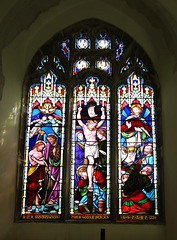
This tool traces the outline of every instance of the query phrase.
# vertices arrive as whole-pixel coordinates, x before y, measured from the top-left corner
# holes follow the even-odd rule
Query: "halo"
[[[35,142],[35,146],[37,143],[43,143],[45,146],[46,148],[46,142],[42,140],[39,140]]]
[[[83,168],[87,168],[87,165],[81,165],[77,168],[76,172],[77,176],[79,176],[80,178],[79,172],[80,168],[85,167]]]
[[[96,126],[98,123],[96,120],[87,120],[86,125],[87,125],[91,122],[95,123]]]

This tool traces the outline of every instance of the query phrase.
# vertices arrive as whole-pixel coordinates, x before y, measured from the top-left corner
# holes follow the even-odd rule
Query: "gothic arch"
[[[110,24],[97,19],[90,19],[74,24],[55,35],[36,52],[30,64],[26,73],[23,88],[24,109],[22,113],[23,117],[21,123],[21,139],[26,139],[27,144],[25,146],[25,141],[21,143],[20,150],[20,154],[26,158],[26,164],[20,167],[24,169],[24,180],[20,180],[22,187],[18,194],[23,196],[22,216],[18,213],[19,218],[28,219],[42,220],[47,213],[48,219],[77,220],[87,221],[87,214],[94,220],[101,219],[104,221],[128,221],[120,215],[121,188],[119,192],[121,178],[120,175],[121,164],[120,159],[120,145],[118,145],[118,135],[121,134],[118,122],[121,121],[120,114],[118,110],[121,106],[119,102],[120,95],[117,92],[119,87],[126,85],[133,73],[136,79],[143,79],[147,86],[154,91],[155,95],[152,99],[151,103],[156,110],[151,119],[155,125],[158,125],[159,103],[160,98],[158,94],[159,86],[157,74],[147,53],[129,36],[126,33]],[[83,132],[87,141],[88,138],[84,130],[86,124],[85,119],[82,114],[80,117],[84,125],[78,123],[78,112],[79,106],[88,110],[90,103],[95,105],[96,110],[101,112],[101,107],[105,108],[106,116],[103,120],[107,123],[101,127],[107,134],[107,147],[106,153],[107,157],[105,166],[105,185],[100,187],[106,187],[106,196],[103,197],[106,202],[106,208],[102,211],[96,206],[96,215],[93,211],[94,201],[92,201],[92,207],[90,212],[78,212],[78,210],[72,210],[77,206],[73,204],[83,198],[75,199],[75,189],[69,186],[74,184],[75,178],[70,169],[73,171],[75,159],[75,143],[74,136],[78,130]],[[27,189],[34,183],[33,179],[29,181],[28,175],[30,166],[34,169],[35,164],[28,161],[30,153],[35,144],[32,140],[30,146],[30,132],[34,126],[36,128],[40,126],[32,125],[32,115],[35,120],[41,120],[43,116],[47,117],[48,124],[44,121],[41,123],[52,129],[52,121],[60,119],[62,123],[61,140],[56,144],[61,146],[60,154],[63,158],[58,160],[60,163],[60,185],[58,192],[60,199],[60,211],[52,204],[53,209],[48,208],[48,212],[46,211],[45,206],[38,208],[39,203],[42,205],[46,205],[46,194],[40,195],[41,201],[33,203],[34,199],[37,193],[33,194],[33,201],[26,207],[26,199],[28,199],[30,194]],[[130,217],[130,221],[148,221],[153,220],[157,221],[160,217],[156,210],[160,208],[159,202],[161,195],[156,196],[156,208],[152,209],[147,218],[142,213],[142,218]],[[44,103],[51,104],[53,100],[53,107],[61,111],[61,115],[57,115],[55,111],[52,112],[52,119],[49,118],[50,112],[45,108]],[[155,140],[154,154],[159,158],[159,150],[161,146],[161,141]],[[131,101],[131,104],[141,104],[139,100],[145,96],[143,94],[139,99],[136,95]],[[149,137],[157,137],[161,128],[153,128],[153,132]],[[52,177],[51,163],[47,162],[45,166],[50,173],[48,177]],[[97,124],[102,121],[103,116],[98,112]],[[62,92],[61,96],[57,95],[60,101],[52,95],[59,94],[59,86]],[[48,179],[47,191],[53,192]],[[89,95],[92,87],[97,88],[94,94]],[[42,179],[45,183],[46,170],[43,169],[43,175]],[[29,88],[32,93],[32,102],[29,101]],[[40,132],[38,130],[35,142],[39,141]],[[44,98],[42,88],[47,89],[45,100]],[[94,158],[94,163],[80,164],[81,165],[95,165],[96,160]],[[42,187],[46,193],[46,187],[41,185],[36,188]],[[32,114],[34,109],[37,109],[37,114]],[[32,109],[29,115],[30,106],[33,105]],[[64,106],[62,100],[63,96],[65,99]],[[60,128],[55,122],[54,127]],[[76,97],[74,97],[74,91],[77,91]],[[43,115],[34,118],[42,112]],[[41,140],[47,145],[47,140]],[[82,98],[77,92],[81,91]],[[93,119],[89,114],[88,120]],[[157,176],[155,180],[157,190]],[[156,161],[154,167],[158,168]],[[42,95],[42,100],[37,100]],[[41,109],[48,111],[44,113]],[[67,110],[63,114],[63,109]],[[95,142],[99,140],[95,137]],[[111,199],[111,194],[115,194]],[[54,170],[56,166],[52,165]],[[86,201],[89,201],[89,195]],[[105,94],[105,98],[101,97]],[[43,127],[42,131],[46,131]],[[75,170],[80,171],[76,167]],[[99,167],[96,171],[100,171]],[[80,125],[83,129],[79,128]]]

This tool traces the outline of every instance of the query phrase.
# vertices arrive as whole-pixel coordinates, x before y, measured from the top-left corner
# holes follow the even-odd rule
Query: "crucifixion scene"
[[[91,77],[86,80],[87,85],[80,85],[75,88],[74,93],[74,105],[73,128],[73,147],[72,164],[71,183],[72,187],[71,202],[71,216],[75,214],[94,214],[109,215],[109,189],[107,189],[109,182],[108,172],[110,167],[109,146],[110,129],[109,114],[109,97],[110,91],[108,87],[103,85],[101,86],[97,86],[98,80],[96,77]]]

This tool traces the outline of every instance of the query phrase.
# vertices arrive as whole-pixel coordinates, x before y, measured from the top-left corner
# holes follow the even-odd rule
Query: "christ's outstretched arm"
[[[105,113],[105,108],[103,107],[102,106],[101,111],[102,111],[101,120],[97,125],[96,127],[97,129],[101,127],[105,120],[105,116],[106,118]]]

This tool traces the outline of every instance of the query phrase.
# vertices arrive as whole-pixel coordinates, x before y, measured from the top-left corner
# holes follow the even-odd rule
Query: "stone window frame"
[[[137,223],[162,223],[164,220],[164,207],[163,180],[163,163],[162,152],[161,119],[160,85],[158,80],[158,76],[148,55],[136,41],[131,38],[128,34],[114,26],[97,19],[89,19],[70,26],[56,34],[39,49],[34,56],[31,61],[25,75],[22,92],[23,92],[20,127],[19,149],[18,158],[23,159],[24,155],[24,145],[27,111],[26,113],[27,106],[28,90],[31,85],[39,82],[40,77],[45,73],[50,70],[56,74],[59,83],[64,85],[67,90],[66,109],[66,113],[64,153],[64,166],[63,181],[62,214],[60,220],[50,220],[56,222],[90,222],[85,220],[80,221],[70,220],[70,216],[69,212],[70,206],[70,179],[71,139],[72,135],[68,128],[72,123],[72,112],[73,90],[76,85],[83,84],[88,77],[93,75],[101,79],[101,84],[109,85],[111,92],[111,144],[111,159],[115,159],[111,163],[111,217],[109,221],[102,220],[101,222],[118,223],[126,222]],[[157,143],[158,173],[158,180],[159,198],[158,202],[159,208],[159,216],[157,221],[124,221],[119,218],[118,209],[118,160],[117,137],[118,126],[117,125],[117,90],[119,85],[126,84],[128,76],[133,72],[135,72],[145,79],[145,83],[153,88],[155,92],[155,99],[154,99],[156,115],[155,116]],[[23,160],[18,164],[17,173],[17,184],[16,199],[15,222],[24,222],[21,218],[21,202],[23,175]],[[104,49],[100,50],[95,48],[95,40],[102,31],[106,32],[111,40],[111,49]],[[75,49],[75,38],[84,30],[90,39],[91,45],[90,49]],[[74,75],[73,72],[73,63],[81,56],[86,56],[90,64],[90,68],[81,71]],[[112,75],[105,72],[95,68],[95,61],[99,60],[101,56],[107,57],[111,63],[112,67]],[[124,43],[124,51],[118,61],[116,59],[116,40],[118,39]],[[67,39],[70,39],[69,45],[70,51],[70,56],[69,60],[62,52],[61,47],[61,43]],[[122,68],[126,65],[126,61],[130,56],[133,61],[133,63],[126,72],[120,73]],[[58,57],[62,66],[64,67],[64,72],[57,68],[53,60],[54,56]],[[144,72],[136,63],[137,58],[141,59],[148,71]],[[41,69],[37,69],[45,55],[49,60]],[[94,220],[93,222],[101,223],[100,221]]]

